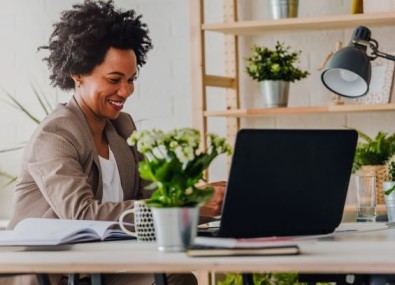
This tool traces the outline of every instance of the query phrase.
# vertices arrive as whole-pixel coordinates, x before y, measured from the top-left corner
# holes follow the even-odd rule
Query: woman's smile
[[[123,108],[125,101],[119,101],[111,100],[111,99],[107,101],[111,104],[111,106],[117,111],[121,111]]]

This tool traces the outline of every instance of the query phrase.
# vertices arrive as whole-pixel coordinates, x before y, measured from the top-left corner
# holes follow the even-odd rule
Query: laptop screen
[[[244,238],[251,237],[307,235],[329,233],[334,231],[341,221],[349,183],[358,135],[355,130],[293,130],[271,129],[242,129],[237,135],[225,199],[223,207],[219,236]]]

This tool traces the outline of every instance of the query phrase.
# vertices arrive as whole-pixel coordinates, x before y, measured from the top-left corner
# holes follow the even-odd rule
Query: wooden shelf
[[[230,23],[208,24],[202,24],[202,29],[206,31],[220,32],[221,33],[237,35],[260,34],[266,32],[283,31],[320,30],[354,28],[360,25],[375,26],[395,25],[395,12],[390,12],[386,13],[380,13],[348,15],[325,16],[300,18],[288,18],[276,20],[250,21],[242,21]]]
[[[276,108],[248,109],[240,109],[220,111],[205,111],[204,114],[205,117],[259,117],[281,115],[303,114],[320,113],[352,112],[387,111],[395,110],[395,104],[383,104],[361,105],[356,105],[347,104],[343,105],[314,106],[310,107],[298,107]]]

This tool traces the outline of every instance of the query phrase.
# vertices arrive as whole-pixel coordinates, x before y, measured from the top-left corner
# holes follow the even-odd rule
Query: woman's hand
[[[226,188],[226,182],[224,181],[218,181],[220,182],[215,182],[206,184],[203,186],[209,186],[213,187],[214,191],[214,194],[212,198],[204,205],[200,208],[200,216],[213,217],[221,214],[222,204]]]

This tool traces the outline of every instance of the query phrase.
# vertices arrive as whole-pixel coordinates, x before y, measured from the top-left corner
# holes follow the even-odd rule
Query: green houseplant
[[[207,134],[207,150],[202,151],[200,147],[200,134],[198,130],[190,128],[174,129],[167,133],[155,129],[151,131],[134,131],[128,140],[129,145],[136,145],[138,150],[144,155],[145,159],[139,163],[139,173],[142,178],[152,182],[146,189],[156,189],[146,203],[151,208],[154,220],[157,241],[160,250],[167,251],[179,251],[184,249],[192,243],[196,233],[199,210],[198,206],[208,201],[213,196],[213,189],[209,187],[198,187],[197,185],[203,178],[204,172],[215,158],[222,153],[231,154],[231,148],[224,139],[212,134]],[[187,227],[191,232],[186,235]]]
[[[298,62],[301,51],[290,51],[291,48],[283,43],[277,42],[274,49],[271,49],[267,47],[262,47],[255,45],[252,48],[252,52],[251,56],[246,58],[246,73],[254,80],[260,82],[264,98],[264,107],[286,107],[288,99],[289,83],[305,78],[309,75],[309,71],[304,71],[294,66]]]
[[[386,178],[385,164],[389,157],[395,153],[395,133],[389,134],[379,131],[375,137],[371,137],[361,131],[357,130],[358,132],[360,141],[358,142],[355,154],[353,166],[353,173],[356,173],[359,169],[363,174],[376,176],[376,200],[377,204],[385,204],[385,199],[383,189],[383,183]]]
[[[247,74],[253,79],[259,82],[266,80],[280,80],[293,82],[305,78],[309,75],[309,72],[300,70],[299,68],[295,67],[295,63],[298,62],[301,51],[290,51],[291,47],[277,41],[274,50],[270,49],[267,47],[262,47],[255,45],[252,48],[252,55],[246,59],[247,63],[246,68]]]
[[[380,131],[374,138],[371,137],[361,131],[357,130],[359,137],[362,141],[358,142],[355,155],[353,167],[353,171],[354,173],[358,170],[365,165],[384,165],[390,156],[395,153],[395,133],[389,134]]]
[[[200,134],[198,130],[189,128],[171,130],[168,134],[159,130],[145,131],[135,131],[130,137],[128,141],[129,145],[136,145],[138,150],[145,156],[145,160],[139,163],[139,172],[141,177],[152,182],[148,189],[157,189],[147,202],[148,206],[165,208],[166,207],[191,207],[200,205],[206,202],[211,198],[214,190],[210,187],[196,187],[197,183],[203,179],[204,170],[206,170],[214,159],[219,155],[223,153],[231,154],[231,147],[225,142],[225,138],[220,138],[214,134],[208,134],[207,141],[208,147],[206,151],[200,151],[199,145],[200,141]]]

